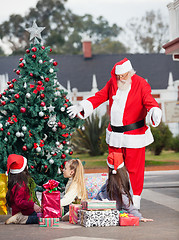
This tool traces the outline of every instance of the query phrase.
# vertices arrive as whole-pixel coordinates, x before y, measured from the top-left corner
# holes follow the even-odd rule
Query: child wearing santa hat
[[[144,222],[153,221],[153,219],[151,219],[143,218],[140,212],[135,207],[133,204],[132,195],[133,195],[131,185],[129,179],[128,173],[124,165],[123,157],[122,153],[114,152],[113,152],[108,155],[107,162],[107,164],[109,168],[109,172],[108,179],[104,185],[102,187],[95,198],[95,199],[100,200],[106,199],[111,200],[116,200],[117,208],[119,210],[123,210],[137,217],[139,217],[140,221]]]
[[[32,197],[29,190],[28,185],[29,181],[31,178],[28,171],[27,163],[27,159],[24,157],[20,155],[14,154],[10,154],[7,160],[8,185],[8,191],[6,195],[6,197],[7,205],[12,208],[12,217],[6,220],[5,224],[12,224],[10,223],[19,224],[34,224],[38,223],[38,221],[37,212],[41,212],[41,207],[39,206],[31,199]]]

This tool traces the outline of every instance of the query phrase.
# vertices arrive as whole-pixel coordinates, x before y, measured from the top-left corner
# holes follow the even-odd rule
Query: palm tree
[[[100,118],[97,114],[93,114],[93,115],[85,120],[85,124],[84,125],[81,129],[77,129],[77,131],[73,134],[72,139],[72,145],[75,151],[79,153],[83,153],[87,152],[92,156],[103,155],[107,150],[107,145],[105,142],[105,133],[107,125],[109,121],[107,113]]]

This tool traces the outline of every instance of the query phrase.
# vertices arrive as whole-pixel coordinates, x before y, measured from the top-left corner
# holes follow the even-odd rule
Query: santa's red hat
[[[122,153],[114,152],[113,152],[109,154],[107,158],[107,164],[109,167],[109,168],[113,169],[112,173],[115,174],[117,173],[117,169],[122,168],[124,166],[123,155]]]
[[[131,64],[130,60],[129,60],[126,58],[125,58],[122,60],[116,65],[115,70],[115,74],[118,75],[123,74],[132,70],[133,68]]]
[[[13,174],[17,174],[22,172],[25,168],[27,165],[27,159],[24,157],[20,155],[15,154],[11,154],[8,156],[7,163],[7,173],[9,173],[9,171]]]

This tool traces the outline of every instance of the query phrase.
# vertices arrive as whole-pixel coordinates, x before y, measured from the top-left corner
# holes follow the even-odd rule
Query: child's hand
[[[38,213],[38,212],[42,212],[42,211],[41,207],[34,203],[34,211]]]
[[[153,222],[153,219],[142,218],[140,221],[143,222]]]

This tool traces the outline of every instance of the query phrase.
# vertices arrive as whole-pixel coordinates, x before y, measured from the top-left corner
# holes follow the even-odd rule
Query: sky
[[[71,12],[81,15],[88,13],[94,16],[94,17],[103,16],[108,20],[110,24],[116,23],[119,26],[124,27],[128,20],[133,17],[142,17],[146,11],[155,10],[159,9],[164,16],[168,19],[168,11],[167,4],[173,1],[171,0],[68,0],[65,6],[73,11]],[[25,15],[30,7],[34,7],[38,0],[8,0],[1,2],[0,7],[1,8],[0,23],[8,19],[11,14],[18,14]]]
[[[64,6],[69,9],[74,13],[78,15],[90,14],[96,18],[102,16],[108,21],[110,25],[114,24],[114,23],[121,27],[125,30],[125,27],[128,20],[134,17],[139,18],[139,19],[143,16],[145,16],[146,11],[156,10],[154,11],[160,10],[162,14],[165,18],[167,23],[169,20],[169,16],[168,11],[167,4],[175,0],[68,0]],[[38,0],[4,0],[6,1],[1,0],[0,9],[1,9],[0,20],[0,24],[9,19],[10,14],[19,14],[23,16],[28,13],[30,8],[35,6]],[[2,47],[6,54],[10,54],[11,50],[6,43],[0,40],[0,46]],[[121,36],[121,40],[126,41],[126,36]],[[40,27],[45,27],[42,22],[42,24]]]

